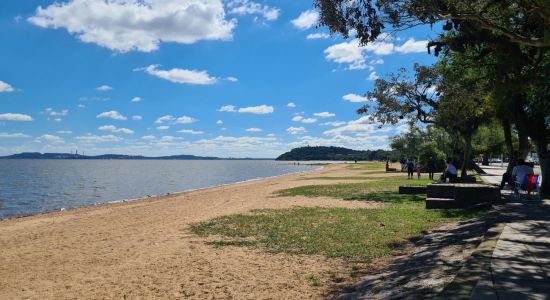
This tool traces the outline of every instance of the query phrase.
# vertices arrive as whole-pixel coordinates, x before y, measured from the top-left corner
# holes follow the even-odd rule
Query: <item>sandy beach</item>
[[[0,299],[7,299],[149,299],[153,298],[172,299],[317,299],[330,294],[327,283],[315,288],[304,279],[310,273],[318,274],[322,283],[341,280],[349,275],[349,268],[344,261],[316,256],[273,254],[247,248],[229,247],[216,248],[206,245],[203,239],[189,233],[187,229],[189,224],[224,215],[247,212],[253,209],[305,206],[364,208],[379,205],[374,203],[323,198],[291,197],[273,197],[272,192],[301,185],[355,181],[341,180],[306,179],[324,176],[358,176],[358,172],[341,165],[330,165],[314,171],[165,196],[0,221]]]

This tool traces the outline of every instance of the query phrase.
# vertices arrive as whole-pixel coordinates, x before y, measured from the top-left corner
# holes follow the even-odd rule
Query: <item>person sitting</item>
[[[442,176],[441,175],[441,180],[442,182],[446,182],[447,178],[457,178],[457,170],[451,158],[448,158],[446,161],[447,166]]]
[[[511,176],[513,182],[517,182],[518,183],[523,184],[524,180],[527,175],[534,175],[534,171],[532,167],[525,163],[526,162],[522,159],[518,159],[518,164],[513,168]]]

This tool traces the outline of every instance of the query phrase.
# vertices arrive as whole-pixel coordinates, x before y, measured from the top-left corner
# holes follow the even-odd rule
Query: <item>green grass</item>
[[[366,260],[390,254],[394,250],[408,241],[419,237],[429,229],[446,222],[481,216],[488,211],[448,210],[425,210],[423,203],[415,202],[411,198],[401,204],[393,204],[374,209],[320,208],[299,208],[275,210],[261,210],[248,214],[240,214],[220,217],[209,221],[192,225],[190,231],[201,236],[212,236],[222,239],[217,245],[249,246],[254,245],[275,253],[308,254],[318,254],[330,257],[339,257]]]
[[[300,179],[303,180],[372,180],[376,178],[364,176],[344,176],[336,177],[328,176],[324,176],[322,177],[311,177]]]
[[[353,164],[349,164],[348,169],[355,170],[369,170],[376,169],[384,171],[385,169],[385,162],[359,162],[361,163]]]
[[[404,177],[390,177],[376,180],[358,183],[346,183],[323,185],[309,185],[276,191],[275,196],[295,196],[318,197],[327,197],[340,198],[346,200],[371,200],[380,201],[382,197],[381,197],[380,192],[393,192],[397,191],[399,186],[403,185],[420,186],[424,186],[431,182],[429,179],[425,178],[419,180],[415,179],[409,180]]]

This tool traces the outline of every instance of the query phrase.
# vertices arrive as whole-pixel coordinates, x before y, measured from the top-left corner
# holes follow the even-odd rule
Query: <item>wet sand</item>
[[[189,233],[187,229],[189,224],[224,215],[247,212],[253,209],[306,206],[367,208],[379,206],[374,203],[323,198],[291,197],[273,197],[272,193],[278,190],[303,185],[345,182],[360,182],[356,180],[343,180],[303,179],[327,176],[361,176],[361,170],[349,170],[346,165],[330,165],[315,171],[165,196],[0,221],[0,299],[149,299],[153,298],[176,299],[314,299],[325,297],[333,283],[349,276],[350,270],[346,262],[338,259],[329,259],[319,256],[272,254],[252,249],[233,247],[214,248],[205,244],[203,239]],[[321,278],[321,286],[312,286],[306,278],[312,272]]]

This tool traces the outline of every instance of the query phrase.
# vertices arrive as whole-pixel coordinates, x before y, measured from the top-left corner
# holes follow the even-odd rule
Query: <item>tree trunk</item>
[[[508,150],[509,156],[509,161],[506,172],[511,173],[513,168],[517,165],[517,154],[513,147],[512,132],[510,120],[506,119],[504,119],[503,121],[502,119],[502,124],[504,133],[505,141]]]
[[[471,150],[472,146],[472,135],[473,134],[469,133],[464,136],[464,143],[465,141],[464,149],[464,153],[461,170],[461,177],[466,177],[467,175],[467,166],[470,159]]]
[[[520,123],[522,122],[517,122],[518,136],[519,143],[518,150],[518,158],[525,159],[528,155],[531,149],[529,142],[528,136],[527,132],[528,132],[527,128]]]

